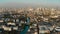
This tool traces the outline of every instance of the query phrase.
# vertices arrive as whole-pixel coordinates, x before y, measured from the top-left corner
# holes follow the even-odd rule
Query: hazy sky
[[[0,0],[0,7],[19,7],[22,6],[20,7],[25,6],[27,7],[28,6],[56,6],[60,7],[59,3],[60,5],[60,0]]]

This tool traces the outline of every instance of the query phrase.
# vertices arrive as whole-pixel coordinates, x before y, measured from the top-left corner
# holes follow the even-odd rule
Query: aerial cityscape
[[[60,34],[60,6],[59,3],[60,5],[60,0],[0,0],[0,34]]]

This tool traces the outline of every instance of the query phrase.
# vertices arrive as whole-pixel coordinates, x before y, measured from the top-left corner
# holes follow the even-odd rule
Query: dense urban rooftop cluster
[[[60,10],[59,10],[52,8],[0,8],[0,12],[10,11],[14,11],[18,13],[25,12],[23,13],[27,12],[31,13],[29,12],[37,13],[41,15],[59,15],[60,14]]]
[[[54,21],[59,22],[60,18],[59,19],[60,15],[60,10],[59,10],[52,8],[0,8],[0,14],[6,12],[13,13],[17,13],[21,15],[25,15],[28,14],[26,15],[32,19],[29,21],[34,22],[36,21],[37,22],[45,21],[43,22],[52,22],[52,21],[56,22]],[[55,19],[57,20],[54,20]]]

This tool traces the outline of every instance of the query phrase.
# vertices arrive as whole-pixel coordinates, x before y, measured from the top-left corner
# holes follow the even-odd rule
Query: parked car
[[[11,27],[2,26],[2,28],[6,31],[11,31]]]
[[[59,26],[55,28],[55,31],[60,32],[60,27]]]
[[[54,31],[55,27],[56,26],[48,26],[48,27],[51,32]]]
[[[2,20],[0,20],[0,23],[5,22]]]
[[[8,25],[17,25],[14,23],[10,22],[8,23],[6,24]]]
[[[49,29],[45,26],[39,26],[39,34],[50,34],[50,33]]]

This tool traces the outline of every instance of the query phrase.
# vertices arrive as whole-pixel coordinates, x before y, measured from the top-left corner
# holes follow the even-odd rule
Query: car
[[[58,26],[59,27],[55,27],[55,31],[60,32],[60,27]]]
[[[18,27],[13,27],[13,30],[18,30]]]
[[[2,20],[0,20],[0,23],[5,22]]]
[[[11,31],[11,27],[2,26],[2,28],[6,31]]]
[[[8,25],[17,25],[14,23],[10,22],[8,23],[6,24]]]
[[[51,32],[54,31],[54,30],[56,26],[47,26]]]
[[[49,29],[45,26],[39,26],[39,34],[50,34],[50,33]]]

